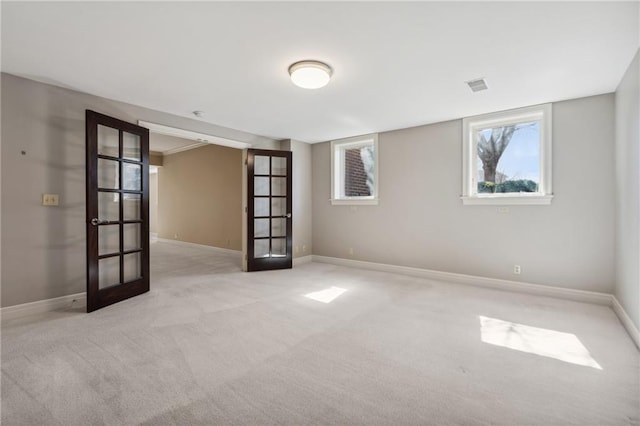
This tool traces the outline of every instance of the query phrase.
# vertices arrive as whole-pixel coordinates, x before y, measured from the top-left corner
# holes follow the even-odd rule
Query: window
[[[332,160],[332,204],[378,204],[378,139],[377,134],[371,134],[331,142]]]
[[[463,119],[463,191],[462,200],[464,204],[550,204],[552,197],[551,166],[551,104],[524,108]]]

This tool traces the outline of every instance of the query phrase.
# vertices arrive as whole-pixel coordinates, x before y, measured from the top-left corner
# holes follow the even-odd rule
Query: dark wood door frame
[[[292,224],[293,220],[292,213],[292,151],[287,151],[248,149],[247,154],[247,250],[247,271],[255,271],[291,268],[293,256],[292,249]],[[255,238],[254,218],[255,206],[254,201],[256,196],[254,184],[256,175],[254,162],[255,156],[266,156],[270,157],[269,173],[258,175],[258,177],[270,177],[269,196],[259,195],[257,197],[269,199],[270,213],[272,206],[272,198],[283,198],[279,196],[273,196],[272,177],[281,178],[285,176],[273,174],[271,170],[271,158],[286,158],[286,213],[282,215],[274,216],[269,214],[269,239],[269,257],[256,258],[254,242]],[[272,255],[272,219],[286,219],[286,255],[276,257]]]
[[[149,133],[148,129],[86,109],[86,225],[87,247],[87,313],[120,301],[149,291],[150,285],[149,250]],[[120,284],[100,289],[99,260],[102,258],[119,256],[120,270]],[[117,189],[98,188],[98,158],[117,161],[120,183]],[[99,191],[119,194],[119,220],[109,222],[99,220],[98,195]],[[117,157],[98,154],[98,124],[118,131],[119,137]],[[99,251],[99,226],[114,226],[119,225],[119,252],[100,256]],[[123,163],[141,165],[141,191],[122,189]],[[141,277],[124,283],[124,255],[141,252]],[[123,158],[123,131],[140,137],[140,153],[141,161],[135,161]],[[141,195],[140,216],[139,220],[125,220],[123,210],[123,193]],[[140,249],[124,251],[124,224],[141,223]]]

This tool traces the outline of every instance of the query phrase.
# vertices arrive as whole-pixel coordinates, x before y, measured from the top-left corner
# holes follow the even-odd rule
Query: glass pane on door
[[[120,215],[120,210],[119,206],[120,194],[111,192],[98,192],[98,219],[104,221],[104,220],[111,221],[119,221]]]
[[[110,254],[119,252],[120,234],[119,229],[119,225],[100,225],[98,231],[98,244],[99,248],[98,253],[100,255]]]
[[[132,134],[127,132],[123,132],[123,154],[122,158],[138,161],[141,161],[141,151],[140,136]]]
[[[267,177],[254,177],[254,195],[261,196],[266,196],[270,195],[269,182],[269,178]]]
[[[286,234],[286,219],[282,218],[272,218],[271,221],[272,221],[271,234],[272,237],[284,237]]]
[[[258,217],[263,216],[269,216],[269,198],[254,198],[254,216]]]
[[[119,155],[119,131],[116,129],[102,125],[97,125],[97,136],[98,154],[107,156],[118,157]]]
[[[123,224],[123,247],[124,251],[134,250],[142,248],[142,243],[141,224],[137,223],[133,224]]]
[[[272,250],[272,254],[271,252],[272,257],[282,257],[286,256],[286,239],[284,238],[273,238],[272,240],[271,238]]]
[[[141,259],[141,253],[133,253],[131,254],[124,255],[124,260],[123,264],[124,268],[124,283],[129,282],[139,278],[142,276]]]
[[[142,182],[141,178],[142,174],[142,165],[127,163],[123,162],[123,174],[122,185],[124,190],[132,190],[139,191],[143,188],[141,186]]]
[[[287,195],[286,190],[287,190],[286,185],[286,183],[287,179],[283,177],[273,177],[272,179],[271,177],[272,187],[272,195],[280,196],[284,196]]]
[[[119,161],[110,160],[99,158],[98,161],[98,169],[97,173],[98,181],[98,187],[106,189],[119,189],[119,181],[118,177],[119,173]]]
[[[107,258],[101,259],[100,258],[98,267],[99,269],[99,287],[100,289],[108,287],[115,285],[120,284],[120,258],[121,257],[117,256]]]
[[[284,198],[272,198],[271,202],[272,206],[271,216],[282,216],[286,215],[286,199]]]
[[[274,175],[286,176],[287,174],[287,159],[282,157],[272,157],[272,167],[271,174]]]
[[[269,219],[254,219],[254,237],[258,238],[261,237],[269,237]]]
[[[270,173],[269,166],[269,156],[254,155],[254,175],[267,175]]]
[[[262,258],[269,257],[269,239],[263,239],[259,240],[254,240],[254,258]]]
[[[140,194],[123,194],[124,201],[123,202],[123,220],[141,220],[141,211],[142,207]]]

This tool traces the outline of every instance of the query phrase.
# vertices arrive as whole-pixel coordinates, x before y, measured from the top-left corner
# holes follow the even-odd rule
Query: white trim
[[[331,205],[378,205],[380,199],[376,198],[345,198],[341,199],[330,199]]]
[[[86,292],[69,295],[16,305],[5,307],[0,309],[2,322],[31,315],[43,313],[60,309],[76,307],[86,306]]]
[[[86,292],[83,292],[65,296],[5,307],[0,309],[0,313],[2,321],[6,321],[31,315],[75,307],[86,306]],[[157,241],[164,242],[187,247],[196,247],[218,252],[242,256],[240,251],[180,241],[158,238]]]
[[[209,250],[213,251],[241,256],[242,252],[238,250],[235,250],[206,245],[176,240],[167,239],[163,238],[158,238],[157,241],[159,242],[170,243],[186,247],[195,247]]]
[[[612,309],[628,333],[635,345],[640,349],[640,332],[613,294],[563,288],[529,283],[461,274],[402,266],[331,257],[313,255],[313,262],[326,263],[341,266],[392,273],[457,283],[461,284],[494,289],[563,299],[586,303],[608,306]]]
[[[618,317],[620,321],[634,342],[638,349],[640,349],[640,332],[617,299],[613,294],[611,307]]]
[[[521,204],[530,205],[534,204],[543,205],[550,205],[553,195],[552,180],[552,103],[544,104],[464,118],[463,123],[463,159],[462,194],[461,199],[464,205],[514,205]],[[529,121],[537,121],[540,125],[540,150],[539,167],[540,173],[539,192],[522,194],[513,193],[489,195],[477,194],[477,141],[474,136],[477,131],[484,128],[496,127]],[[520,198],[527,198],[521,202]]]
[[[241,215],[242,219],[241,238],[242,243],[241,260],[241,268],[243,272],[248,272],[248,150],[243,148],[242,153],[242,208]]]
[[[201,142],[197,142],[195,143],[167,150],[162,152],[162,156],[166,156],[182,152],[201,147],[207,145],[207,143]]]
[[[372,270],[446,281],[475,286],[558,298],[601,305],[610,306],[637,347],[640,349],[640,332],[615,296],[610,294],[553,287],[543,285],[526,283],[438,271],[409,267],[346,259],[314,255],[293,258],[293,265],[297,266],[312,262],[331,264],[341,266]],[[86,292],[0,308],[0,316],[2,321],[6,321],[65,308],[86,306]],[[172,240],[158,239],[162,241],[187,246],[192,246],[236,254],[241,254],[241,252],[232,250]]]
[[[527,194],[512,196],[502,196],[498,195],[494,196],[472,196],[470,197],[466,196],[460,197],[464,205],[550,205],[554,195],[530,195],[528,192]]]
[[[244,149],[251,147],[251,144],[221,137],[182,129],[144,121],[138,119],[138,125],[146,128],[153,132],[166,135],[187,139],[195,140],[202,143],[214,144],[231,147],[233,148]]]
[[[330,201],[332,205],[378,205],[379,183],[379,154],[378,133],[364,135],[358,136],[331,141],[331,197]],[[374,186],[372,195],[365,197],[347,197],[342,195],[344,191],[342,184],[344,181],[343,153],[345,148],[354,148],[366,146],[373,143],[374,163]],[[336,176],[337,173],[341,173],[338,179]]]
[[[499,279],[460,274],[419,268],[369,262],[347,259],[313,255],[313,261],[317,262],[349,267],[401,274],[423,278],[446,281],[462,284],[530,294],[571,300],[609,306],[611,305],[611,294],[563,288]]]
[[[309,263],[313,261],[313,256],[311,255],[307,255],[301,257],[293,258],[293,266],[298,266],[304,264]]]

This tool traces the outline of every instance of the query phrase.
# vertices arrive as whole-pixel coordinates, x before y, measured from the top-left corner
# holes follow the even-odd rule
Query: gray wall
[[[462,133],[460,120],[383,133],[379,135],[379,157],[380,201],[378,206],[331,206],[330,201],[330,143],[313,144],[313,234],[314,254],[528,282],[611,293],[614,281],[614,194],[612,182],[614,178],[614,95],[603,95],[553,104],[553,181],[555,197],[550,206],[509,206],[509,213],[499,213],[496,206],[463,206],[460,199],[462,172]],[[522,275],[513,275],[513,264],[522,265]],[[349,248],[353,248],[355,254],[349,255]]]
[[[294,258],[310,255],[312,251],[312,178],[311,145],[306,143],[294,140],[286,140],[282,142],[282,149],[292,151],[293,172],[293,236]]]
[[[608,95],[554,103],[554,199],[551,206],[511,206],[507,215],[490,206],[463,206],[459,198],[461,187],[461,120],[380,134],[380,204],[376,206],[330,206],[330,166],[329,143],[310,146],[296,141],[280,142],[12,76],[2,73],[1,221],[2,307],[81,292],[85,290],[85,160],[84,109],[89,108],[133,122],[140,119],[253,143],[257,147],[294,151],[294,244],[300,247],[299,257],[305,244],[315,254],[372,261],[605,292],[612,292],[614,280],[614,155],[614,96]],[[623,182],[638,182],[637,102],[624,101],[633,95],[627,87],[638,72],[637,57],[616,95],[617,110],[628,104],[631,120],[618,119],[618,162],[628,159],[621,146],[637,150],[618,182],[618,191],[634,191]],[[637,324],[638,318],[637,237],[634,250],[622,250],[630,255],[631,263],[618,264],[617,295]],[[60,193],[60,207],[41,207],[41,193]],[[630,203],[621,213],[637,221],[639,205]],[[622,271],[633,271],[633,258],[636,263],[636,277],[622,278]],[[514,263],[522,265],[522,276],[511,274]],[[626,228],[618,231],[619,243],[626,241]],[[629,125],[629,138],[621,137],[620,128]],[[350,247],[354,247],[354,256],[347,254]]]
[[[637,327],[640,329],[640,170],[640,49],[627,71],[616,92],[615,97],[616,124],[615,128],[616,140],[616,265],[615,295]]]
[[[82,292],[85,288],[85,109],[92,109],[133,123],[139,119],[251,143],[256,147],[279,150],[280,142],[234,130],[106,99],[2,73],[1,78],[2,103],[1,150],[2,246],[1,250],[2,306],[8,306]],[[60,207],[41,207],[42,193],[59,193]]]

